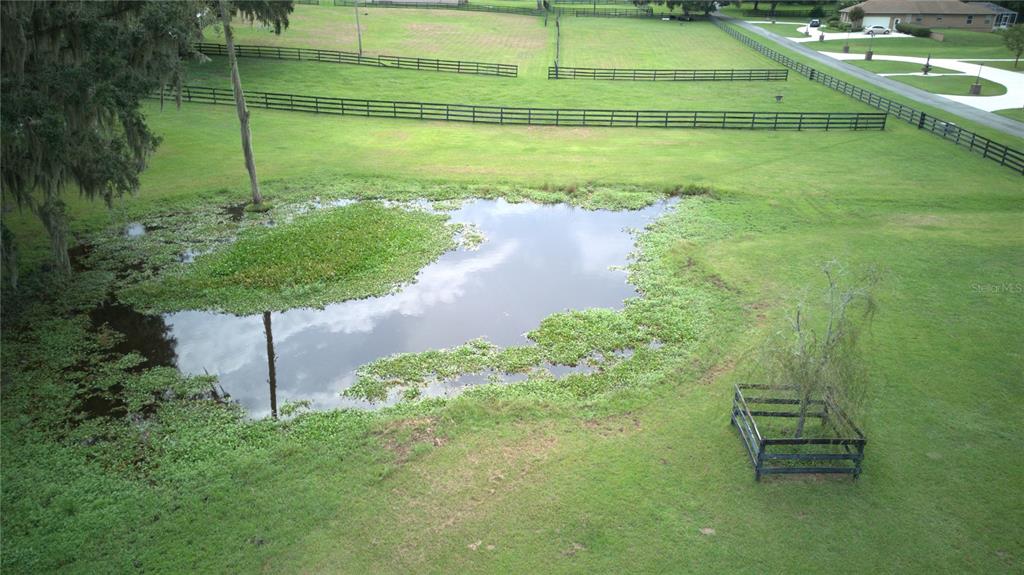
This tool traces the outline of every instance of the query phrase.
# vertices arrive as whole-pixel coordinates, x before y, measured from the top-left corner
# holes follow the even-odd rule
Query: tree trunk
[[[13,233],[4,225],[0,222],[0,253],[4,278],[12,290],[16,290],[18,285],[18,256],[17,247]]]
[[[70,261],[67,246],[67,222],[64,202],[57,197],[54,192],[47,192],[45,200],[38,213],[50,238],[53,263],[57,272],[64,275],[69,275],[71,271]]]
[[[273,341],[271,317],[271,312],[267,311],[263,313],[263,320],[265,331],[267,352],[268,364],[268,375],[270,391],[271,415],[276,420],[278,416],[276,390],[276,358]]]
[[[253,205],[261,205],[263,199],[260,191],[253,154],[249,121],[249,113],[247,109],[241,84],[231,26],[231,14],[226,0],[219,0],[220,13],[224,29],[225,38],[230,66],[234,97],[241,128],[241,139],[246,166],[250,179]]]
[[[810,397],[803,395],[800,401],[799,416],[795,436],[796,439],[802,438],[808,409],[810,402]]]

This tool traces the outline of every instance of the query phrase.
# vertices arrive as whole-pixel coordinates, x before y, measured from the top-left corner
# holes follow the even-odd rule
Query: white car
[[[863,32],[869,35],[881,34],[886,35],[891,33],[890,29],[884,26],[880,25],[874,25],[864,28]]]

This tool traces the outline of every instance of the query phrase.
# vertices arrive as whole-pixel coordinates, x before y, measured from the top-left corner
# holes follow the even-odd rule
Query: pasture
[[[566,572],[1019,572],[1024,560],[1024,525],[1019,504],[1024,443],[1020,436],[1024,246],[1021,175],[891,117],[884,131],[757,132],[741,130],[499,126],[250,110],[256,162],[270,208],[265,214],[229,210],[249,199],[234,107],[146,102],[146,121],[164,139],[142,176],[138,195],[116,199],[111,208],[68,194],[72,235],[89,249],[89,268],[27,300],[5,300],[3,452],[4,570],[12,572]],[[416,291],[415,269],[452,250],[467,250],[439,283],[459,288],[421,300],[459,306],[459,292],[507,237],[472,236],[457,248],[440,217],[394,212],[426,205],[446,213],[475,199],[494,200],[507,212],[568,204],[567,213],[665,207],[629,235],[633,256],[618,265],[638,292],[608,308],[555,310],[515,345],[488,347],[471,341],[376,359],[371,365],[410,390],[434,376],[486,375],[450,397],[404,396],[385,409],[293,410],[279,419],[250,417],[240,406],[211,399],[212,379],[176,364],[144,369],[96,319],[107,297],[149,284],[152,307],[198,314],[194,289],[237,284],[299,300],[311,284],[335,299]],[[457,11],[365,8],[365,52],[519,64],[519,78],[502,78],[242,57],[238,69],[245,89],[308,95],[516,106],[645,109],[868,112],[874,109],[793,73],[786,82],[655,82],[546,80],[555,52],[554,22],[535,17]],[[822,265],[835,259],[851,272],[879,268],[878,314],[861,344],[870,376],[864,473],[858,480],[798,477],[755,483],[750,462],[729,419],[733,384],[746,382],[757,347],[771,332],[785,329],[797,302],[821,310]],[[780,68],[707,22],[562,17],[561,60],[563,66],[643,68]],[[237,43],[355,50],[352,8],[299,5],[282,36],[238,25]],[[42,277],[49,246],[35,216],[14,210],[3,217],[21,239],[23,266]],[[580,227],[572,265],[604,262],[612,231]],[[230,88],[226,58],[190,64],[186,84]],[[276,356],[285,362],[300,353],[288,319],[324,310],[297,309],[275,316]],[[217,347],[270,357],[270,321],[251,346],[240,331],[220,334]],[[94,390],[134,415],[120,418],[83,411],[81,389]],[[165,283],[193,268],[176,257],[185,248],[202,248],[187,284]],[[397,333],[394,340],[437,337],[449,328],[438,323],[423,334]],[[322,323],[312,346],[347,328]],[[268,301],[248,293],[238,296],[246,313]],[[122,230],[135,222],[149,229],[140,242]],[[490,305],[500,308],[513,295],[497,288]],[[167,332],[186,320],[154,315]],[[403,318],[424,312],[403,300]],[[1018,148],[1020,140],[979,130]],[[11,326],[8,305],[25,308]],[[250,384],[264,390],[267,376],[261,371]],[[183,337],[175,352],[197,353]],[[1002,52],[977,45],[976,58]]]

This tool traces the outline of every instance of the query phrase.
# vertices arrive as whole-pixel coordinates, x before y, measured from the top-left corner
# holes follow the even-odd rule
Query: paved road
[[[932,58],[930,64],[939,68],[955,70],[966,76],[973,77],[980,73],[981,78],[1003,85],[1007,91],[1003,96],[978,96],[939,94],[943,97],[987,111],[1024,107],[1024,74],[992,67],[981,67],[976,63],[970,63],[952,59]],[[874,59],[881,60],[914,63],[922,66],[927,62],[926,58],[903,56],[875,55]],[[832,52],[822,52],[822,54],[841,60],[863,59],[863,55]],[[916,75],[922,75],[919,71]]]
[[[724,20],[737,25],[763,38],[771,41],[800,54],[806,56],[828,68],[839,70],[867,83],[880,87],[910,99],[936,108],[986,126],[1015,137],[1024,138],[1024,124],[1008,118],[980,110],[971,106],[950,100],[942,96],[930,93],[847,64],[796,43],[790,41],[761,27],[732,18],[719,16]]]

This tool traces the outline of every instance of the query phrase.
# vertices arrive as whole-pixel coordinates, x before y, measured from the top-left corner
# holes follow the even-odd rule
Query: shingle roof
[[[1017,14],[1017,12],[1011,9],[995,4],[991,2],[969,2],[969,4],[990,9],[993,13],[1002,14]]]
[[[968,15],[991,14],[995,12],[981,4],[970,5],[957,0],[868,0],[864,2],[841,10],[841,12],[848,12],[856,7],[860,7],[867,14],[961,14]]]

